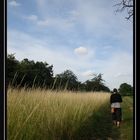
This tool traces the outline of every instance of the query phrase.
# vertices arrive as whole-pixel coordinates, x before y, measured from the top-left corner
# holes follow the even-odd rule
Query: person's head
[[[118,92],[116,88],[114,88],[113,91],[113,93],[117,93]]]

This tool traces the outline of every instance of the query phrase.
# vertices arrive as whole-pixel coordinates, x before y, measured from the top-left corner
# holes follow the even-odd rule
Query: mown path
[[[125,97],[124,96],[122,105],[123,113],[122,111],[123,115],[123,119],[122,124],[120,128],[121,135],[120,136],[120,140],[133,140],[133,97]]]
[[[123,116],[123,120],[120,128],[118,128],[112,124],[110,111],[110,107],[108,103],[99,109],[97,114],[95,114],[88,119],[79,129],[76,133],[76,135],[75,140],[112,140],[133,140],[133,98],[131,97],[123,97],[122,109]]]

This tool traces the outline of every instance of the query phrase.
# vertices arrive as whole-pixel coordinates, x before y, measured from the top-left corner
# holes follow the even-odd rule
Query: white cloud
[[[42,26],[48,26],[49,24],[48,20],[41,20],[37,22],[37,25]]]
[[[96,75],[92,70],[88,70],[84,72],[80,75],[87,77],[85,78],[92,78],[90,77],[94,78],[92,77]]]
[[[46,17],[42,19],[40,18],[36,15],[32,15],[28,16],[24,16],[24,18],[28,19],[30,21],[35,22],[33,23],[39,27],[44,27],[42,28],[47,27],[53,27],[53,29],[57,29],[62,31],[71,30],[74,25],[73,21],[70,19],[65,19],[58,17],[57,18],[53,17],[48,17],[48,18]]]
[[[123,77],[123,78],[127,76],[131,76],[131,74],[129,73],[117,73],[117,74],[113,76],[116,78],[118,78]]]
[[[22,4],[15,2],[17,1],[11,1],[8,3],[11,7],[12,6],[16,7],[21,5]]]
[[[64,13],[64,15],[67,15],[65,17],[61,17],[63,8],[62,5],[64,5],[67,7],[69,2],[68,2],[64,0],[60,2],[56,0],[53,0],[50,4],[50,8],[49,6],[48,8],[49,2],[50,1],[42,0],[36,0],[38,8],[40,17],[36,23],[38,25],[41,27],[45,27],[45,28],[49,26],[53,27],[54,29],[76,31],[74,30],[80,28],[81,26],[83,31],[85,30],[99,37],[106,35],[111,36],[111,38],[115,37],[119,39],[118,36],[122,37],[120,36],[122,35],[124,39],[126,35],[122,34],[122,29],[125,29],[128,23],[127,24],[125,20],[125,25],[124,23],[120,16],[115,16],[113,12],[113,7],[112,9],[113,2],[108,3],[106,0],[105,1],[99,0],[91,1],[93,0],[84,1],[86,0],[74,0],[76,1],[71,0],[71,3],[74,4],[74,8],[66,10],[65,8]],[[61,13],[56,13],[50,10],[54,10],[56,9],[61,9],[57,11]],[[127,35],[129,35],[131,31],[127,29]],[[51,17],[49,14],[49,10],[52,15]],[[51,6],[53,8],[55,9],[50,9]],[[118,24],[116,27],[116,23]]]
[[[133,58],[132,54],[125,52],[119,52],[117,51],[113,53],[111,57],[110,57],[108,61],[105,61],[101,62],[102,66],[101,68],[100,66],[101,73],[105,74],[103,75],[105,80],[106,80],[107,84],[108,85],[113,89],[114,87],[119,88],[120,84],[124,83],[122,82],[127,82],[127,83],[132,85],[133,83]]]
[[[88,49],[82,46],[80,47],[79,47],[75,49],[74,50],[75,53],[79,55],[84,55],[88,54]]]
[[[37,0],[37,3],[41,8],[45,6],[45,0]]]
[[[74,10],[73,10],[69,12],[69,16],[71,20],[75,21],[80,17],[80,13],[78,11]]]
[[[119,77],[124,75],[121,73],[116,73],[118,74],[114,75],[114,77]]]
[[[126,35],[132,35],[132,29],[133,27],[130,28],[130,23],[123,20],[123,16],[122,14],[118,15],[116,15],[113,13],[115,9],[112,6],[116,3],[112,1],[108,3],[108,0],[103,1],[101,0],[87,0],[89,1],[81,0],[70,0],[70,4],[74,5],[70,10],[68,7],[68,10],[64,9],[64,15],[69,14],[65,17],[65,21],[63,18],[60,18],[62,10],[63,10],[63,5],[68,6],[69,2],[65,1],[66,0],[61,0],[61,5],[59,0],[52,0],[49,5],[49,1],[41,0],[36,0],[39,9],[38,9],[41,16],[43,20],[40,25],[44,25],[46,26],[47,24],[46,19],[50,24],[50,25],[58,29],[72,29],[69,27],[72,27],[78,25],[82,26],[84,31],[85,29],[89,32],[92,33],[96,36],[100,37],[104,35],[108,36],[112,38],[116,38],[121,39],[121,35],[125,40],[124,40],[125,42],[127,38]],[[50,10],[54,10],[56,9],[61,13],[56,13],[51,19],[46,18],[49,14],[49,9],[51,13],[54,13]],[[51,5],[49,6],[55,9],[51,9],[47,6]],[[126,31],[123,31],[125,33],[122,33],[122,30],[123,30],[126,29]],[[116,25],[117,22],[117,27]]]
[[[25,18],[32,21],[37,21],[38,19],[39,18],[35,15],[29,15],[31,16],[26,16]]]
[[[67,30],[71,29],[72,26],[73,28],[73,23],[71,22],[69,22],[69,20],[61,18],[47,18],[43,20],[39,20],[36,22],[38,26],[43,27],[47,27],[45,26],[52,27],[55,29],[62,30],[60,31],[64,30],[66,31]]]
[[[108,49],[112,49],[112,46],[110,45],[106,45],[108,46],[104,46],[103,49],[110,50]]]
[[[25,33],[18,31],[14,30],[12,31],[8,31],[8,40],[7,45],[8,53],[16,53],[15,55],[18,60],[23,60],[21,59],[26,58],[37,61],[46,61],[50,64],[53,64],[54,66],[54,73],[56,74],[62,72],[67,69],[71,69],[73,71],[77,71],[77,74],[80,73],[79,68],[90,67],[91,65],[87,60],[83,60],[81,64],[81,60],[75,58],[75,55],[71,56],[72,52],[71,53],[69,49],[60,48],[62,47],[58,45],[60,44],[56,44],[55,49],[55,51],[53,47],[52,49],[51,46],[46,39],[44,40],[36,38]]]
[[[40,20],[37,15],[29,15],[31,16],[26,16],[24,17],[30,21],[33,21],[36,25],[43,26],[48,26],[48,20]]]

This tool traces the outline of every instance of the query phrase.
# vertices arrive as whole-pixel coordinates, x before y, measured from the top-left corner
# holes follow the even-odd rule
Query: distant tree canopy
[[[132,95],[133,95],[133,87],[130,85],[126,83],[122,83],[124,84],[121,84],[119,88],[119,92],[120,94],[125,96]]]
[[[94,79],[88,80],[85,82],[85,87],[86,91],[105,91],[110,92],[110,89],[104,85],[103,81],[104,81],[102,78],[102,74],[98,74],[98,75],[93,78]]]
[[[66,89],[69,90],[78,90],[78,85],[79,83],[77,78],[75,74],[70,70],[65,70],[63,73],[59,74],[56,75],[55,79],[54,88],[66,90]]]
[[[94,78],[83,83],[80,82],[75,74],[70,70],[66,70],[63,72],[59,74],[57,74],[54,78],[53,73],[53,65],[50,65],[46,62],[34,62],[33,60],[29,60],[26,58],[21,61],[16,60],[14,54],[11,54],[7,56],[7,84],[11,86],[18,87],[28,87],[26,88],[34,87],[38,87],[50,89],[55,90],[62,90],[81,91],[104,91],[108,92],[110,91],[109,88],[104,85],[104,81],[102,78],[102,74],[100,74],[94,77]]]
[[[51,84],[53,80],[53,69],[52,71],[53,66],[47,66],[49,65],[45,62],[46,63],[40,62],[36,62],[28,60],[27,58],[23,60],[20,63],[19,61],[15,59],[14,55],[12,54],[13,55],[8,55],[7,62],[7,68],[8,72],[7,81],[8,84],[12,84],[12,86],[25,86],[29,87],[36,86],[43,87],[41,86],[49,87]]]
[[[14,79],[14,76],[16,76],[16,72],[19,68],[19,61],[15,59],[15,58],[14,54],[10,54],[9,56],[8,54],[7,61],[7,81],[6,81],[8,85],[11,81],[11,85]]]

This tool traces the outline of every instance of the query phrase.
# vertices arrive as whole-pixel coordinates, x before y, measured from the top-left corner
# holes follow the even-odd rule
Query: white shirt
[[[116,103],[112,103],[111,106],[113,108],[121,108],[121,106],[119,102],[114,102]]]

